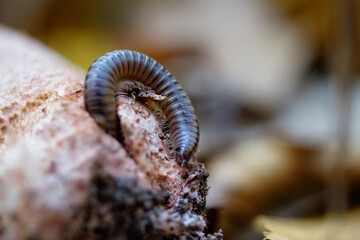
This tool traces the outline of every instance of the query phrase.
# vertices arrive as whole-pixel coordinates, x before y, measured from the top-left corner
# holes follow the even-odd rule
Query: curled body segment
[[[137,81],[151,88],[155,93],[167,97],[159,103],[159,104],[169,124],[170,134],[175,149],[177,160],[183,164],[192,156],[198,147],[199,135],[199,127],[194,108],[189,98],[180,84],[164,67],[153,59],[139,52],[127,50],[118,50],[104,54],[98,58],[90,67],[86,76],[85,83],[85,91],[84,95],[85,101],[85,108],[95,120],[99,126],[114,137],[119,139],[119,132],[115,101],[115,92],[118,86],[121,81]]]

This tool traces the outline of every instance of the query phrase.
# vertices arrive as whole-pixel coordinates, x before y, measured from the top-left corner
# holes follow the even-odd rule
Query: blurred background
[[[359,21],[357,14],[359,7],[355,0],[272,0],[199,0],[195,1],[155,0],[151,1],[139,0],[0,0],[0,20],[3,25],[25,32],[57,51],[71,61],[86,70],[95,59],[106,52],[118,49],[131,49],[146,53],[157,60],[172,72],[183,85],[193,102],[199,116],[201,131],[199,154],[200,160],[204,162],[210,174],[209,181],[210,188],[207,202],[209,227],[208,232],[222,228],[226,239],[263,239],[262,233],[254,230],[254,219],[260,215],[278,216],[289,218],[308,218],[324,216],[330,212],[343,213],[354,211],[360,203],[360,89],[357,79],[360,66],[357,47],[359,41],[357,28]]]

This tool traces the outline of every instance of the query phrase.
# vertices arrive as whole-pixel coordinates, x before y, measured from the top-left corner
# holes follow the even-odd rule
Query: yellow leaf
[[[360,230],[359,226],[360,222],[360,209],[356,209],[343,215],[330,215],[326,217],[306,219],[292,219],[276,217],[262,216],[257,217],[254,222],[255,228],[263,232],[265,239],[272,240],[329,240],[327,239],[336,240],[351,240],[360,238]]]

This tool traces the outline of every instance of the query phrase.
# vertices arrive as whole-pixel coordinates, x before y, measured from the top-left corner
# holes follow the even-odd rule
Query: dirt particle
[[[15,113],[9,117],[9,122],[11,123],[16,120],[19,116],[17,113]]]
[[[66,96],[67,99],[71,101],[73,101],[73,97],[71,96]]]
[[[5,106],[0,110],[3,110],[1,111],[5,113],[5,114],[9,113],[9,112],[11,108],[10,106]]]
[[[49,96],[47,93],[42,93],[44,94],[40,94],[38,97],[38,99],[45,101],[46,100],[50,97]]]
[[[29,109],[30,109],[36,106],[36,104],[34,100],[29,100],[31,101],[27,101],[25,106]]]
[[[5,125],[1,125],[0,128],[1,133],[5,134],[4,133],[6,132],[7,128],[7,126]]]
[[[51,137],[54,137],[56,134],[55,130],[51,129],[49,132]]]

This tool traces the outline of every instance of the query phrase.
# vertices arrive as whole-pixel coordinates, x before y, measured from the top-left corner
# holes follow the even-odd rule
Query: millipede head
[[[179,162],[181,166],[184,166],[187,162],[192,156],[193,155],[193,151],[188,150],[184,147],[179,147],[175,149],[176,158],[178,162]]]

